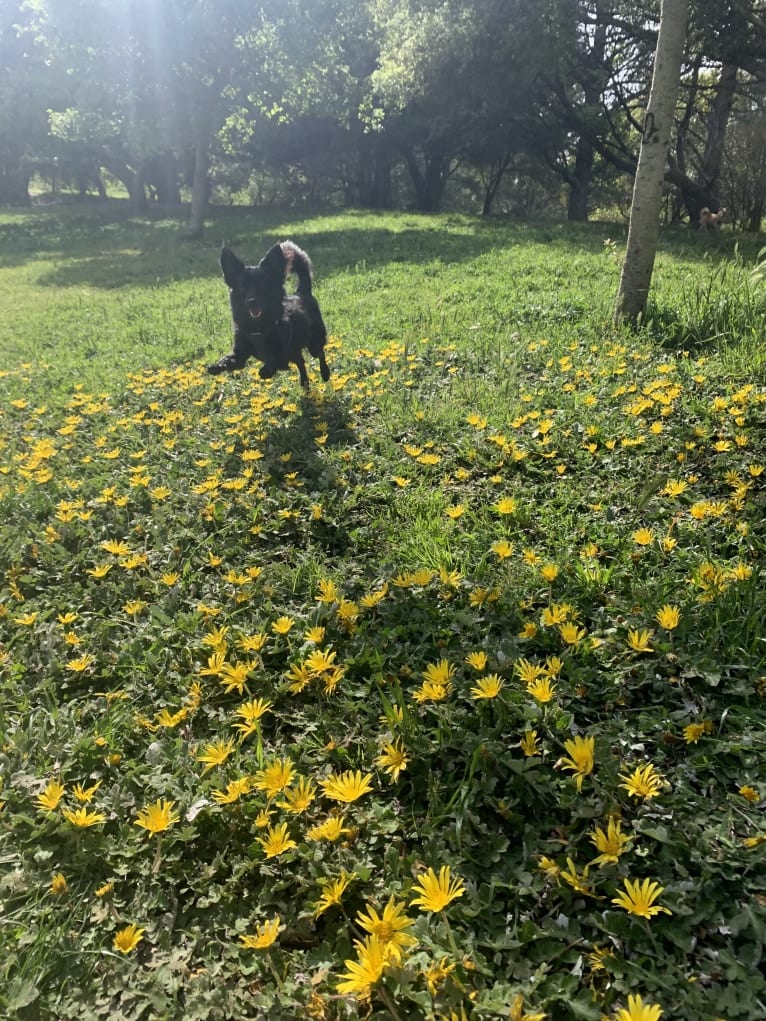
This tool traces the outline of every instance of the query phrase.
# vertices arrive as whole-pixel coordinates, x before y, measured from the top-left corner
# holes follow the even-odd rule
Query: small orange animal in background
[[[700,228],[704,230],[711,229],[720,229],[721,222],[725,217],[727,210],[723,206],[719,211],[714,213],[707,207],[703,207],[700,212],[700,219],[699,217]]]

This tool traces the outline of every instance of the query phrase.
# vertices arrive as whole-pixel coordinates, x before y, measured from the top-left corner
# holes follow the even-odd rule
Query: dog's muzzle
[[[263,308],[258,304],[254,301],[250,301],[252,302],[248,302],[248,313],[251,318],[257,320],[261,319],[263,315]]]

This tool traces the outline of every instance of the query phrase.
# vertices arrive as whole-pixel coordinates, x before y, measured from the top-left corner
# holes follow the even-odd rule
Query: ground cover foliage
[[[634,336],[608,327],[623,237],[613,228],[507,224],[443,217],[336,215],[300,221],[228,211],[209,225],[207,244],[183,242],[175,222],[55,209],[2,217],[2,286],[9,299],[2,333],[0,683],[1,1013],[12,1018],[487,1018],[750,1019],[764,1016],[764,741],[766,670],[763,583],[766,379],[762,349],[764,298],[749,249],[728,236],[665,236],[649,328]],[[228,344],[226,296],[215,265],[217,239],[253,258],[290,235],[314,256],[334,377],[302,395],[295,375],[206,377],[202,366]]]

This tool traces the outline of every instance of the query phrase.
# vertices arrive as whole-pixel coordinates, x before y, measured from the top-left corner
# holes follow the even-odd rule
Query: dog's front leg
[[[243,368],[247,360],[247,355],[243,358],[239,357],[233,352],[206,367],[206,371],[210,374],[215,375]]]
[[[233,349],[231,353],[224,356],[215,363],[208,365],[206,371],[210,374],[216,375],[225,372],[234,371],[243,368],[252,353],[251,346],[238,332],[235,331]]]

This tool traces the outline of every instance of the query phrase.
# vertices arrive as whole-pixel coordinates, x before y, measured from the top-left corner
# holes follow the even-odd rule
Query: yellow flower
[[[404,902],[397,902],[392,894],[380,916],[373,907],[367,904],[368,914],[358,913],[356,920],[357,924],[369,934],[377,936],[383,947],[387,957],[399,962],[403,956],[403,951],[417,943],[417,939],[406,932],[414,923],[414,919],[407,916],[404,912],[405,906]]]
[[[680,621],[680,613],[677,607],[666,604],[657,613],[655,618],[660,626],[667,630],[672,630],[676,628]]]
[[[285,791],[285,801],[279,803],[279,806],[294,814],[300,814],[306,811],[315,799],[317,789],[314,783],[310,780],[300,776],[295,786]]]
[[[79,784],[75,785],[73,789],[73,794],[77,801],[81,803],[86,803],[90,802],[94,795],[98,790],[103,782],[99,780],[95,784],[88,788],[84,788]]]
[[[85,672],[95,661],[95,656],[89,654],[85,654],[82,656],[66,662],[67,669],[76,672]]]
[[[621,779],[626,781],[619,786],[627,791],[629,795],[646,799],[658,796],[664,784],[664,778],[656,770],[652,763],[647,763],[643,766],[638,766],[631,775],[620,774]]]
[[[551,656],[546,658],[545,669],[546,675],[552,678],[555,678],[559,676],[563,668],[563,662],[558,656]]]
[[[336,651],[329,649],[324,650],[316,649],[306,657],[305,664],[312,673],[321,674],[336,669],[335,664],[335,660],[337,655]]]
[[[326,629],[324,626],[315,626],[308,629],[305,633],[304,637],[306,641],[312,644],[318,645],[325,639]]]
[[[466,509],[463,504],[456,504],[445,509],[445,514],[452,519],[455,520],[462,516]]]
[[[439,685],[445,687],[450,683],[455,673],[455,666],[451,664],[446,659],[442,659],[437,663],[428,665],[423,673],[425,681],[435,685]]]
[[[234,747],[234,743],[233,739],[220,739],[210,742],[206,745],[201,755],[197,756],[197,761],[205,763],[205,768],[203,774],[216,766],[222,765],[233,751]]]
[[[509,1011],[509,1021],[545,1021],[547,1014],[540,1012],[529,1013],[524,1011],[524,998],[523,994],[518,994],[511,1003]]]
[[[547,564],[540,567],[540,572],[544,580],[551,584],[556,579],[559,573],[559,568],[554,564]]]
[[[660,905],[655,905],[654,902],[665,889],[656,882],[646,879],[642,882],[624,879],[624,891],[619,891],[617,896],[612,899],[612,903],[632,914],[649,919],[660,913],[673,914],[670,910]]]
[[[432,997],[436,996],[440,984],[447,978],[457,965],[457,962],[448,962],[448,957],[443,957],[439,962],[435,962],[427,967],[422,973],[426,980],[429,991]]]
[[[229,632],[228,627],[217,627],[203,635],[200,641],[200,645],[207,645],[215,652],[226,652],[226,636]]]
[[[541,615],[541,623],[545,626],[558,626],[567,622],[568,619],[573,613],[572,607],[568,604],[554,604],[544,609]]]
[[[346,873],[344,869],[339,878],[334,880],[329,880],[324,882],[322,892],[317,902],[317,906],[314,912],[316,918],[334,905],[339,905],[343,894],[348,886],[356,877],[356,873]]]
[[[495,504],[493,508],[498,515],[503,516],[508,516],[514,514],[517,508],[517,501],[511,497],[504,497]]]
[[[243,741],[258,730],[261,719],[274,704],[267,699],[255,698],[248,702],[243,702],[234,712],[234,716],[241,716],[243,723],[234,723],[234,729],[240,731],[240,740]]]
[[[514,663],[514,671],[519,678],[528,686],[545,674],[544,668],[522,657]]]
[[[322,823],[314,825],[306,833],[306,839],[313,841],[327,840],[333,842],[352,832],[344,826],[344,816],[331,816]]]
[[[578,892],[588,896],[594,896],[593,890],[587,883],[589,870],[589,865],[584,866],[582,874],[578,874],[576,866],[574,862],[571,858],[567,857],[567,869],[559,871],[559,876]]]
[[[375,607],[385,598],[388,593],[388,583],[386,582],[382,587],[374,592],[369,593],[361,597],[360,602],[361,606],[368,609],[371,609]]]
[[[420,704],[429,701],[444,701],[448,696],[451,689],[451,685],[447,686],[429,681],[424,681],[420,688],[413,693],[414,700]]]
[[[19,617],[14,618],[14,623],[20,626],[32,627],[37,619],[38,613],[35,611]]]
[[[532,757],[539,754],[537,730],[526,730],[523,735],[520,742],[520,746],[525,756]]]
[[[480,672],[486,669],[488,661],[487,654],[483,651],[477,651],[468,654],[465,659],[465,662],[474,669]]]
[[[498,557],[501,560],[508,559],[513,555],[514,549],[513,545],[508,540],[498,540],[492,544],[491,549]]]
[[[66,788],[59,781],[54,779],[49,781],[43,791],[36,797],[36,804],[39,809],[47,811],[53,811],[57,808]]]
[[[247,685],[248,676],[254,668],[254,664],[250,661],[245,661],[235,664],[222,662],[217,669],[219,682],[224,688],[227,693],[234,691],[241,695]]]
[[[583,738],[579,735],[565,743],[565,748],[570,757],[561,759],[560,763],[562,768],[574,771],[578,791],[581,791],[584,778],[592,772],[594,765],[594,756],[595,738],[592,736]]]
[[[738,789],[738,793],[752,803],[758,803],[760,800],[760,794],[756,789],[748,785],[743,785]]]
[[[68,883],[63,873],[57,872],[52,877],[50,887],[50,892],[56,897],[62,896],[68,891]]]
[[[372,789],[372,774],[363,775],[361,771],[355,771],[349,770],[342,774],[332,775],[325,780],[319,781],[325,795],[332,800],[344,803],[351,803],[357,800]]]
[[[268,635],[260,632],[249,635],[242,635],[239,640],[239,645],[242,650],[247,653],[252,652],[260,652],[264,648],[268,641]]]
[[[147,830],[150,835],[160,833],[166,830],[172,825],[180,820],[180,816],[174,811],[175,801],[160,799],[138,811],[136,820],[134,824]]]
[[[128,545],[124,541],[111,540],[100,543],[101,548],[114,555],[124,557],[129,555],[130,549]]]
[[[451,879],[449,866],[441,866],[438,878],[432,867],[420,878],[419,883],[414,886],[412,892],[419,895],[410,901],[410,906],[419,906],[422,911],[433,912],[440,912],[452,901],[465,893],[465,884],[461,878]]]
[[[664,1012],[661,1007],[654,1004],[644,1003],[641,996],[628,994],[628,1007],[618,1009],[614,1016],[614,1021],[658,1021]]]
[[[85,805],[76,810],[71,810],[65,809],[61,812],[65,819],[77,827],[82,828],[87,828],[102,823],[106,821],[106,815],[100,812],[90,811]]]
[[[268,765],[265,769],[257,771],[253,779],[253,784],[256,789],[266,792],[268,797],[272,798],[285,789],[292,783],[294,774],[294,767],[291,761],[287,759],[276,760]]]
[[[295,623],[295,619],[288,616],[282,616],[272,624],[272,631],[276,634],[283,635],[287,635]]]
[[[345,960],[346,972],[341,977],[336,987],[340,993],[352,994],[364,999],[368,998],[372,987],[380,980],[387,962],[386,950],[376,935],[371,934],[363,941],[354,941],[357,949],[357,960],[349,959]]]
[[[556,689],[549,677],[539,677],[527,685],[527,692],[531,695],[538,701],[544,704],[549,702],[554,698]]]
[[[400,773],[406,769],[408,760],[400,738],[397,740],[383,744],[381,753],[375,761],[375,765],[384,770],[389,774],[392,783],[397,781]]]
[[[599,827],[595,828],[590,839],[600,853],[590,864],[597,865],[603,865],[611,863],[617,863],[624,850],[624,845],[631,839],[621,831],[621,820],[610,817],[606,832]]]
[[[567,622],[559,627],[559,633],[563,641],[568,645],[576,646],[586,635],[587,631],[584,627],[580,628],[573,622]]]
[[[254,934],[241,934],[240,939],[243,947],[250,949],[267,949],[275,942],[280,929],[280,917],[277,915],[270,921],[263,922],[257,926]]]
[[[347,628],[352,628],[356,621],[359,615],[359,607],[355,602],[348,600],[342,599],[336,611],[339,619]]]
[[[138,928],[134,923],[116,932],[113,942],[114,949],[125,955],[133,951],[142,939],[145,929]]]
[[[249,777],[243,777],[229,782],[225,791],[217,790],[213,790],[211,795],[214,801],[218,804],[233,804],[252,789],[252,779]]]
[[[699,723],[692,723],[683,728],[683,732],[684,738],[687,744],[697,743],[703,735],[712,731],[712,723],[708,719]]]
[[[266,854],[267,858],[277,857],[288,850],[297,847],[297,843],[287,836],[287,823],[282,823],[276,826],[269,826],[265,837],[258,839]]]
[[[654,540],[655,536],[654,532],[650,529],[646,528],[640,528],[632,534],[633,541],[638,545],[645,546],[651,545]]]
[[[652,636],[652,632],[647,629],[637,630],[632,629],[628,631],[627,643],[635,652],[652,652],[654,651],[650,644]]]
[[[498,696],[504,685],[503,679],[498,674],[490,674],[478,680],[478,682],[471,690],[474,700],[488,699],[492,699]]]

